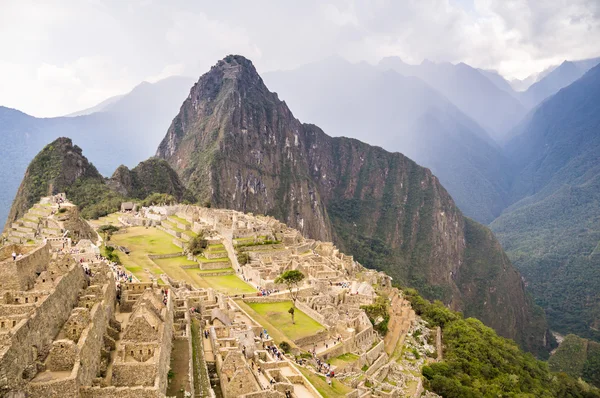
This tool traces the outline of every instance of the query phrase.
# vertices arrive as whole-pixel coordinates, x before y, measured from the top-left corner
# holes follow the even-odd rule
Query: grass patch
[[[263,319],[268,319],[269,323],[279,330],[289,339],[293,341],[303,337],[311,336],[324,329],[324,326],[298,309],[295,310],[295,324],[292,324],[291,316],[287,311],[293,306],[291,301],[274,303],[247,303],[248,306]]]
[[[190,226],[191,224],[190,222],[178,216],[170,216],[168,217],[176,221],[181,224]]]
[[[353,363],[359,359],[359,356],[355,354],[351,353],[347,353],[331,359],[330,362],[333,365],[338,367],[342,367],[347,365]]]
[[[153,275],[160,275],[163,271],[157,264],[148,258],[147,254],[167,254],[181,252],[181,249],[172,243],[172,236],[165,232],[155,228],[135,227],[130,227],[123,233],[114,234],[111,238],[111,243],[121,246],[125,246],[132,252],[128,255],[117,250],[115,251],[123,265],[128,271],[133,273],[136,277],[142,281],[149,281],[150,278],[144,269],[148,269]]]
[[[212,276],[202,276],[198,272],[198,270],[187,269],[188,275],[190,271],[196,273],[198,277],[200,286],[198,287],[209,287],[224,293],[232,295],[243,294],[249,294],[256,293],[257,290],[242,280],[237,276],[233,274],[232,275]],[[211,272],[215,272],[213,269]]]
[[[352,388],[342,383],[337,379],[333,377],[331,387],[327,384],[325,376],[317,375],[306,369],[302,367],[298,367],[301,372],[317,390],[324,398],[340,398],[345,397],[348,393],[352,391]]]

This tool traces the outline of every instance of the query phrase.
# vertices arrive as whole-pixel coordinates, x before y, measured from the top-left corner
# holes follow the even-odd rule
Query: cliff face
[[[97,170],[82,154],[81,148],[73,144],[70,138],[61,137],[44,147],[35,157],[29,165],[15,197],[7,221],[7,226],[20,217],[42,197],[64,192],[76,183],[83,180],[100,182],[104,179]]]
[[[353,254],[363,265],[387,271],[400,284],[416,287],[427,297],[440,299],[468,315],[477,316],[504,336],[513,338],[528,350],[543,353],[547,345],[545,321],[526,294],[518,272],[513,268],[493,235],[484,227],[463,217],[450,196],[432,173],[399,153],[391,153],[353,139],[329,137],[317,127],[300,123],[275,93],[269,92],[250,61],[240,56],[229,56],[217,64],[195,84],[158,149],[157,156],[168,161],[191,191],[202,201],[209,201],[216,206],[272,215],[311,238],[334,241],[341,250]]]

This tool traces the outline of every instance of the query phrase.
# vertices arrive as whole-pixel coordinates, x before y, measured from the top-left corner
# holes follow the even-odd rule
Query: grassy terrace
[[[175,220],[180,223],[184,225],[192,226],[190,225],[192,224],[188,221],[178,216],[168,216],[172,219]]]
[[[266,327],[277,343],[284,340],[290,342],[303,337],[311,336],[324,329],[324,326],[297,308],[295,311],[295,324],[292,324],[291,315],[287,312],[292,306],[292,302],[288,301],[275,303],[245,303],[239,300],[238,304],[245,310],[258,322],[265,327]],[[275,329],[281,333],[274,333],[272,329]]]
[[[333,365],[338,367],[342,367],[355,362],[359,359],[359,356],[355,354],[351,353],[346,353],[331,359],[330,362]]]
[[[198,263],[192,260],[188,260],[186,256],[178,256],[178,257],[159,259],[154,259],[153,262],[157,265],[162,268],[167,267],[179,266],[183,266],[198,265]]]
[[[340,398],[345,397],[348,393],[352,391],[352,388],[345,385],[335,378],[332,379],[332,385],[330,386],[327,384],[325,376],[315,374],[308,370],[303,367],[298,367],[302,373],[317,390],[324,398]]]
[[[119,226],[122,224],[118,221],[118,217],[121,215],[118,213],[113,213],[103,217],[99,218],[96,220],[89,220],[92,225],[97,228],[98,227],[102,225],[114,225]]]
[[[137,278],[143,281],[149,281],[149,276],[143,269],[147,269],[153,274],[158,275],[162,273],[161,268],[154,262],[148,258],[147,254],[168,254],[181,252],[181,249],[172,243],[173,237],[165,232],[155,228],[135,227],[129,227],[126,233],[118,234],[114,234],[111,239],[111,243],[121,246],[126,246],[130,251],[129,256],[119,251],[115,251],[118,255],[122,263],[128,271],[132,272]]]

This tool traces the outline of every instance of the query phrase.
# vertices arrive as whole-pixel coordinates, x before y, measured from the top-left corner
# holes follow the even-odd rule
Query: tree
[[[202,230],[198,235],[191,240],[188,245],[188,251],[192,254],[196,256],[201,255],[207,247],[208,245],[208,241],[204,238],[204,234]]]
[[[275,279],[275,284],[285,284],[290,292],[290,296],[293,302],[293,306],[295,309],[295,303],[297,299],[299,291],[299,284],[304,280],[305,276],[301,271],[295,270],[288,270]],[[294,292],[294,287],[296,288]],[[293,313],[292,316],[293,319]]]
[[[290,307],[290,310],[289,308],[288,313],[290,313],[292,318],[292,323],[295,324],[294,316],[295,310],[295,308],[294,307]]]
[[[105,241],[109,241],[112,234],[120,229],[120,228],[114,225],[103,225],[98,228],[98,232],[102,233],[104,235],[104,239]]]

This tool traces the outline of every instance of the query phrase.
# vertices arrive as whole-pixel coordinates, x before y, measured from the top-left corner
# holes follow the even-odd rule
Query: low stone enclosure
[[[0,396],[21,397],[163,397],[183,393],[168,387],[173,358],[183,358],[174,379],[192,396],[246,397],[321,397],[314,384],[326,371],[334,371],[346,397],[387,397],[406,396],[421,379],[414,376],[431,348],[424,339],[430,333],[384,273],[366,269],[330,243],[306,239],[298,232],[272,218],[225,210],[183,205],[146,208],[120,215],[123,224],[154,226],[168,232],[184,249],[189,239],[201,233],[210,243],[202,256],[195,257],[200,270],[220,270],[202,275],[235,275],[257,289],[256,295],[229,297],[220,291],[192,287],[185,281],[174,280],[165,274],[160,276],[164,284],[123,282],[116,274],[122,269],[99,258],[92,242],[81,241],[74,245],[52,228],[40,228],[56,215],[56,198],[34,206],[28,214],[37,216],[37,234],[32,241],[8,240],[0,250]],[[257,321],[249,305],[290,302],[290,293],[285,286],[274,282],[286,270],[299,270],[307,277],[298,288],[297,309],[323,327],[317,333],[291,338],[275,323],[266,327]],[[362,306],[373,304],[380,295],[388,296],[390,304],[389,332],[384,340],[374,329]],[[283,339],[271,336],[272,332],[290,343],[292,355],[285,355],[276,347]],[[412,352],[421,352],[421,359],[405,362],[407,343]],[[22,224],[12,226],[11,231],[18,231]],[[416,329],[420,337],[411,336]]]

